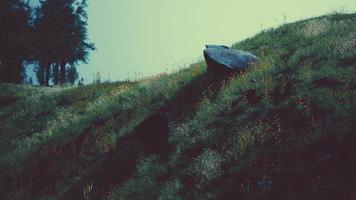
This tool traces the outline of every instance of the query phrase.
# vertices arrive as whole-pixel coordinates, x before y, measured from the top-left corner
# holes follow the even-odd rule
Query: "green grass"
[[[0,103],[0,178],[9,182],[0,182],[0,197],[7,199],[30,199],[34,198],[57,199],[84,197],[72,187],[77,187],[85,189],[85,197],[90,198],[100,186],[96,185],[97,168],[114,152],[124,153],[119,144],[130,138],[135,149],[135,136],[129,137],[141,123],[157,112],[170,112],[179,114],[178,118],[169,120],[170,130],[168,142],[172,148],[153,154],[139,153],[129,177],[105,189],[100,198],[107,199],[269,199],[335,199],[339,198],[352,199],[356,159],[352,155],[355,146],[356,96],[356,14],[333,14],[283,25],[277,28],[266,30],[250,38],[235,44],[233,48],[249,51],[259,56],[262,61],[250,68],[248,72],[232,76],[225,80],[205,74],[205,65],[201,63],[173,74],[165,74],[135,82],[109,83],[70,88],[39,88],[27,86],[1,85]],[[43,177],[42,181],[33,181],[36,176]]]
[[[233,48],[250,51],[258,55],[262,60],[260,64],[254,67],[247,73],[232,78],[219,89],[216,99],[203,98],[200,105],[193,117],[187,119],[176,128],[170,139],[171,144],[175,145],[175,150],[170,156],[166,170],[173,171],[165,181],[156,181],[155,188],[148,191],[156,191],[153,199],[170,197],[166,199],[232,199],[240,197],[242,199],[269,199],[274,196],[278,199],[319,199],[338,197],[343,194],[347,198],[353,193],[347,193],[353,181],[342,176],[343,167],[326,169],[311,174],[306,179],[302,174],[314,170],[321,165],[316,160],[304,161],[299,157],[307,153],[312,154],[308,148],[318,148],[319,143],[354,140],[355,127],[351,124],[355,119],[355,78],[356,72],[354,59],[356,55],[355,44],[349,46],[344,38],[355,38],[356,30],[356,15],[346,15],[336,14],[290,24],[262,32],[251,38],[236,44]],[[138,183],[134,185],[129,181],[115,190],[112,199],[130,199],[131,189],[139,198],[147,194],[133,189],[146,186],[137,180],[144,181],[151,177],[137,175],[135,179]],[[282,185],[302,186],[289,181],[304,181],[301,195],[297,189],[287,189]],[[309,191],[307,187],[313,187],[315,179],[320,176],[329,176],[316,185],[316,189]],[[327,25],[319,27],[326,29],[309,33],[319,20]],[[215,152],[207,160],[199,163],[198,171],[196,161],[206,157],[207,152]],[[172,181],[177,185],[174,189],[170,189],[171,195],[167,195],[167,188],[171,188]],[[340,185],[333,185],[328,178],[339,181]],[[343,151],[330,146],[330,151]],[[341,44],[345,47],[341,52],[337,49]],[[293,162],[288,160],[289,155],[297,160]],[[321,148],[317,150],[326,153],[329,151]],[[167,177],[164,169],[161,176]],[[310,162],[315,166],[304,166]],[[258,82],[250,82],[253,77]],[[341,149],[342,142],[336,146]],[[284,175],[288,173],[291,178]],[[279,165],[285,165],[282,169]],[[347,152],[349,157],[351,152]]]
[[[137,82],[132,83],[100,84],[68,89],[54,88],[37,88],[25,86],[15,86],[20,88],[15,91],[22,91],[21,96],[12,90],[13,85],[1,85],[8,94],[3,96],[14,96],[18,98],[14,103],[0,110],[3,119],[1,125],[1,154],[0,163],[4,170],[4,177],[9,178],[8,175],[22,176],[21,174],[26,172],[23,168],[30,169],[35,168],[44,160],[51,160],[59,149],[76,145],[79,138],[87,135],[93,139],[90,144],[83,144],[95,149],[80,156],[87,156],[88,161],[96,160],[98,156],[111,150],[119,138],[129,133],[146,118],[155,112],[169,100],[180,88],[184,86],[193,78],[204,72],[203,66],[197,64],[192,68],[168,75],[160,75]],[[84,170],[82,166],[72,166],[77,169]],[[102,131],[111,131],[102,133],[98,127],[104,127]],[[65,152],[62,156],[69,153],[74,152]],[[29,192],[25,190],[20,192]]]

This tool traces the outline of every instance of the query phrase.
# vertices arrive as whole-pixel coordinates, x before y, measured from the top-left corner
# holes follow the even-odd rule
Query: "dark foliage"
[[[0,82],[11,83],[22,83],[25,77],[25,68],[27,65],[22,63],[32,63],[36,65],[36,73],[39,84],[48,86],[52,78],[54,84],[74,83],[78,77],[75,67],[78,61],[87,62],[90,51],[95,49],[94,44],[88,42],[87,27],[87,4],[86,0],[82,1],[74,0],[43,0],[38,8],[34,8],[30,7],[27,1],[17,0],[0,0],[0,25],[1,29],[0,36]]]
[[[49,84],[51,68],[53,69],[53,83],[56,84],[74,83],[78,76],[76,75],[75,64],[79,61],[87,62],[89,53],[90,51],[95,49],[94,45],[88,42],[87,29],[87,15],[86,11],[87,3],[85,0],[80,2],[75,0],[48,0],[42,1],[38,13],[38,17],[35,22],[37,40],[37,55],[39,62],[40,69],[37,76],[44,76],[43,80],[45,85]]]
[[[22,62],[29,57],[30,37],[29,39],[30,34],[29,17],[29,6],[21,0],[1,0],[0,3],[0,68],[0,82],[11,83],[21,83],[24,77],[23,70],[23,66]]]

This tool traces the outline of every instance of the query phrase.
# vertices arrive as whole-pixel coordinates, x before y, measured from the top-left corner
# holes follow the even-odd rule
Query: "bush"
[[[195,158],[191,166],[191,173],[195,176],[197,181],[199,185],[208,185],[213,181],[217,179],[222,173],[222,171],[221,166],[223,161],[220,155],[216,152],[212,150],[208,149],[206,149],[199,157]]]

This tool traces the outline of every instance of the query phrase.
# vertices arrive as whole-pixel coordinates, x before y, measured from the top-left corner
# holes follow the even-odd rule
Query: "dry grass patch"
[[[313,19],[315,20],[306,21],[304,27],[298,32],[302,35],[306,37],[315,37],[321,34],[326,32],[330,29],[331,23],[328,19]]]
[[[340,40],[335,41],[333,46],[336,52],[340,54],[344,54],[349,52],[354,51],[356,50],[356,33],[354,32],[349,35],[340,39]]]

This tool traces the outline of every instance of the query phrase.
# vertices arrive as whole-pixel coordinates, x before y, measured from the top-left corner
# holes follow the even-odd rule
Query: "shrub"
[[[203,185],[207,185],[218,178],[221,175],[222,171],[221,166],[223,161],[220,155],[216,152],[212,150],[208,149],[206,149],[199,157],[195,158],[192,164],[191,169],[192,174],[196,177],[198,184]]]

